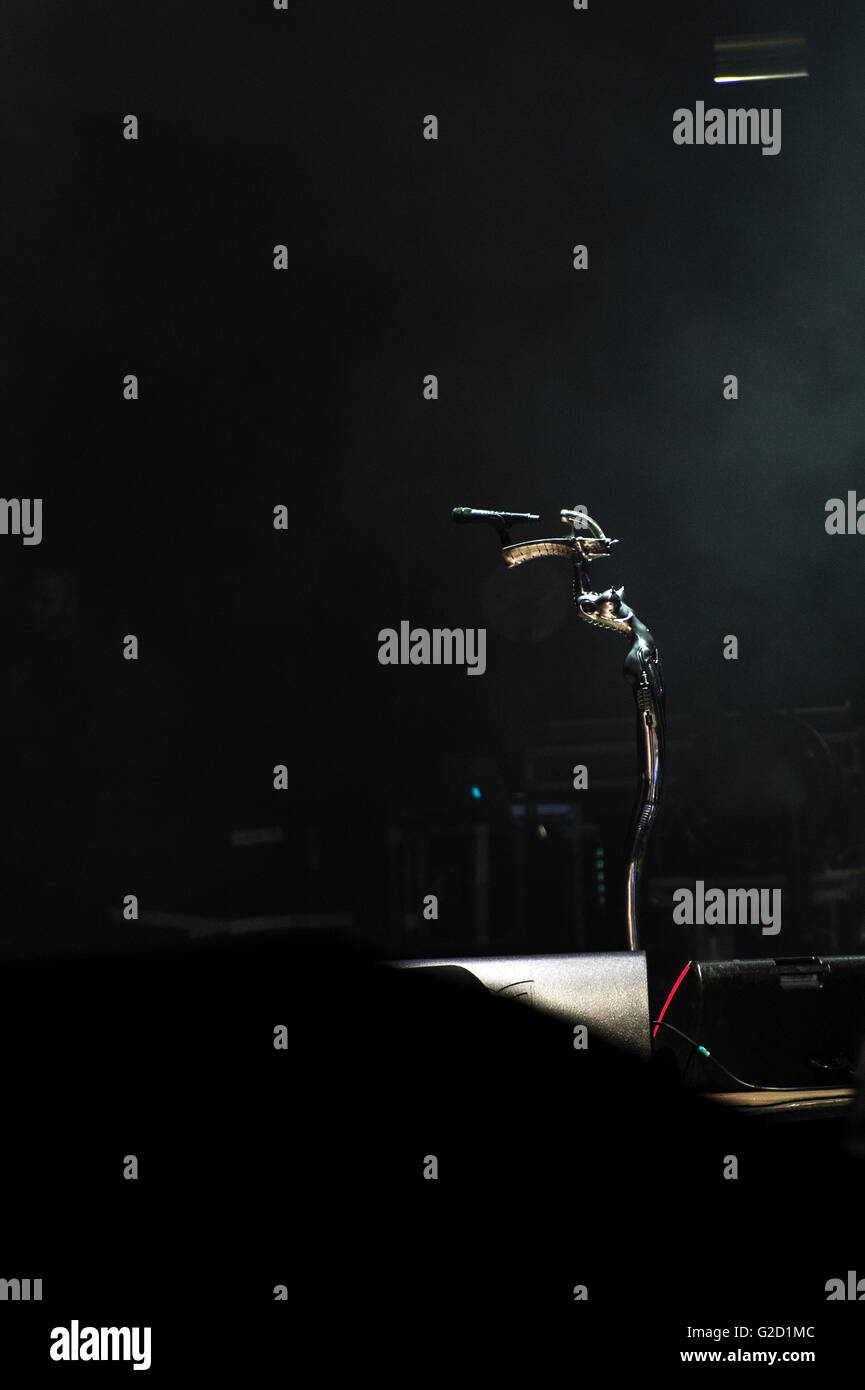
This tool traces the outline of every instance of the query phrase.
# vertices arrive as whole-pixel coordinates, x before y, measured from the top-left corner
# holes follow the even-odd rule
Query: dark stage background
[[[659,643],[667,684],[669,777],[646,871],[643,926],[654,1012],[687,960],[865,954],[865,690],[860,611],[865,535],[827,535],[826,502],[865,488],[862,7],[852,0],[640,3],[312,4],[6,0],[0,61],[3,163],[2,493],[43,500],[42,543],[0,533],[0,1030],[11,1120],[1,1154],[4,1277],[45,1277],[44,1324],[4,1321],[38,1371],[52,1317],[156,1323],[162,1376],[196,1365],[201,1332],[215,1368],[267,1345],[285,1363],[320,1315],[319,1369],[337,1345],[364,1370],[410,1313],[420,1327],[410,1366],[456,1321],[524,1337],[526,1299],[567,1315],[574,1357],[573,1286],[589,1281],[602,1355],[645,1357],[654,1318],[683,1346],[683,1324],[722,1317],[809,1321],[827,1313],[822,1370],[843,1319],[823,1307],[827,1280],[862,1268],[843,1188],[861,1195],[861,1149],[842,1150],[841,1121],[775,1128],[688,1094],[662,1056],[640,1064],[593,1038],[590,1056],[573,1050],[570,1026],[500,1000],[376,965],[369,957],[624,950],[623,841],[636,780],[632,697],[620,674],[628,644],[580,623],[561,562],[506,572],[492,531],[452,525],[453,506],[541,512],[515,539],[560,533],[559,509],[582,503],[620,545],[592,576],[625,592]],[[671,894],[697,883],[782,888],[782,932],[676,925]],[[715,87],[713,38],[782,31],[806,36],[808,79]],[[782,108],[782,148],[676,146],[672,112],[697,104]],[[406,620],[415,628],[486,629],[486,670],[380,664],[378,632]],[[743,1008],[724,1017],[739,1044],[761,1032]],[[423,1181],[419,1156],[442,1152],[442,1183]],[[272,1317],[273,1286],[290,1286],[290,1320]],[[119,1176],[127,1150],[141,1157],[141,1184]],[[344,1331],[362,1309],[374,1350]],[[719,1176],[728,1153],[741,1157],[741,1183]]]
[[[569,602],[567,566],[505,574],[492,533],[456,530],[448,516],[454,504],[541,511],[539,534],[557,534],[559,508],[582,503],[621,544],[598,578],[620,585],[655,633],[665,665],[671,726],[670,778],[647,883],[646,943],[671,957],[863,949],[860,588],[862,537],[825,534],[825,501],[862,485],[861,42],[860,5],[714,4],[416,6],[131,4],[9,6],[4,66],[5,176],[4,493],[43,497],[43,543],[2,537],[4,942],[11,947],[140,943],[184,930],[153,917],[305,916],[404,954],[456,948],[526,950],[621,947],[621,846],[633,784],[631,698],[619,675],[625,644],[583,628]],[[783,939],[673,927],[669,884],[783,882],[787,910]],[[713,87],[712,37],[782,30],[807,36],[808,80]],[[782,152],[674,145],[673,109],[728,102],[783,107]],[[487,628],[487,668],[380,666],[377,633],[406,619],[421,627]],[[511,809],[527,796],[526,750],[556,744],[546,841]],[[493,873],[493,897],[479,906],[474,886],[477,823],[489,824],[491,865],[514,862],[523,825],[520,882]],[[232,832],[275,826],[281,841],[233,847]],[[127,893],[139,897],[139,922],[113,920]],[[569,767],[588,765],[589,789],[571,789]],[[583,748],[618,743],[611,767]],[[739,400],[722,399],[725,374],[738,375]],[[125,634],[139,637],[139,660],[122,659]],[[440,898],[437,922],[420,915],[427,893]],[[122,398],[126,373],[139,376],[139,400]],[[593,867],[602,848],[607,891],[599,896]],[[571,267],[574,244],[588,246],[588,270]],[[128,112],[140,120],[138,141],[121,137]],[[421,137],[428,113],[441,123],[437,142]],[[725,635],[738,636],[739,660],[723,659]],[[426,374],[438,376],[439,399],[423,399]],[[288,530],[272,528],[278,504],[289,506]],[[287,789],[273,790],[274,765],[287,765]],[[288,269],[273,269],[274,245],[286,245]]]

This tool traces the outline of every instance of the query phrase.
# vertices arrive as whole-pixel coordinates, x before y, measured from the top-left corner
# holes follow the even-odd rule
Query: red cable
[[[653,1032],[653,1038],[655,1036],[666,1011],[682,981],[693,963],[689,961],[684,968],[673,986],[660,1013]]]

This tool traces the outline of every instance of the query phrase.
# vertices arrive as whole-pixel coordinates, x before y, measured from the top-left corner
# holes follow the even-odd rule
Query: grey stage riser
[[[644,952],[598,953],[485,957],[452,957],[437,959],[392,961],[386,963],[396,968],[427,969],[455,966],[468,970],[483,986],[501,996],[517,998],[529,1005],[573,1024],[584,1023],[589,1032],[631,1052],[647,1057],[651,1054],[650,1024],[646,957]]]

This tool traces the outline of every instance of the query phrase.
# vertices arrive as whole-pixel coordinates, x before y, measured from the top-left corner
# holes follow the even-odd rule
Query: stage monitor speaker
[[[715,1059],[741,1079],[761,1089],[775,1087],[851,1087],[865,1033],[865,956],[836,956],[693,962],[663,1018],[713,1054],[707,1059],[669,1029],[659,1028],[654,1047],[672,1048],[686,1082],[702,1090],[733,1091],[741,1088],[716,1065]]]
[[[444,972],[444,967],[461,967],[491,992],[516,999],[572,1023],[582,1023],[608,1042],[648,1058],[651,1048],[646,956],[641,952],[452,958],[391,961],[386,963],[395,967]]]

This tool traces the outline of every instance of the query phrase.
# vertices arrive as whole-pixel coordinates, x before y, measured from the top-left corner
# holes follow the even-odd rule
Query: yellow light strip
[[[782,73],[773,73],[737,76],[720,76],[713,79],[715,83],[726,83],[787,78],[806,77],[810,74],[805,70],[792,72]]]

